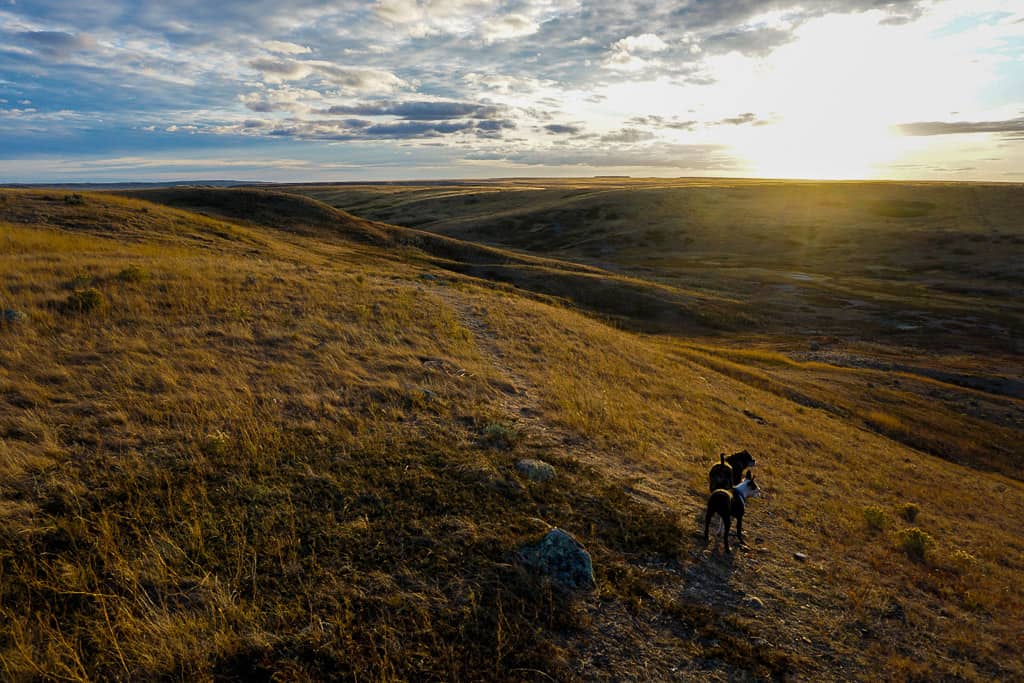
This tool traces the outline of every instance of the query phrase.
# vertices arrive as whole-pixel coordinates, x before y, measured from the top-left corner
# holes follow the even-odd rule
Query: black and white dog
[[[720,453],[720,462],[712,467],[709,473],[709,490],[713,492],[719,489],[728,489],[741,483],[745,470],[755,467],[756,461],[746,449],[727,457]]]
[[[724,546],[726,553],[731,552],[729,545],[729,533],[732,517],[737,519],[737,537],[741,544],[745,544],[742,533],[742,522],[745,511],[746,498],[760,496],[760,490],[753,478],[752,473],[748,471],[745,479],[740,483],[730,488],[721,488],[712,492],[708,500],[705,519],[704,536],[705,544],[709,539],[709,527],[712,516],[717,513],[723,521],[723,532]]]

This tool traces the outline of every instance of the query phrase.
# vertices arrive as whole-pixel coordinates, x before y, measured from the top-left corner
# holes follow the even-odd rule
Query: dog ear
[[[747,470],[746,477],[747,480],[753,481],[753,474],[751,470]]]

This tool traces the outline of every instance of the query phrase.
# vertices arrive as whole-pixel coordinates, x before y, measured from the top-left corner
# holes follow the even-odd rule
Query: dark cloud
[[[298,139],[347,141],[364,140],[415,140],[435,138],[457,134],[466,134],[492,139],[501,136],[503,131],[516,128],[515,121],[498,119],[445,121],[397,121],[385,123],[375,123],[360,119],[334,120],[311,120],[292,119],[275,125],[265,133],[278,137],[290,137]]]
[[[656,115],[648,115],[644,116],[633,117],[627,120],[627,123],[637,126],[644,126],[662,129],[687,130],[691,130],[695,128],[699,122],[695,120],[682,120],[677,117],[667,118]]]
[[[600,141],[608,143],[619,143],[630,144],[650,140],[656,136],[653,133],[632,128],[624,128],[614,132],[606,134],[601,136]]]
[[[756,126],[765,125],[770,121],[758,118],[757,115],[751,112],[746,112],[733,117],[724,118],[710,123],[709,125],[731,125],[735,126],[744,125],[752,125]]]
[[[757,28],[753,29],[738,29],[710,35],[701,42],[702,49],[715,53],[738,52],[745,55],[755,57],[762,57],[768,55],[775,49],[793,40],[795,36],[792,31],[775,28]]]
[[[909,136],[924,136],[981,133],[995,133],[1013,136],[1024,133],[1024,117],[998,121],[977,121],[940,122],[936,121],[908,123],[897,126],[898,131]]]
[[[408,120],[424,121],[462,118],[481,119],[497,119],[506,111],[503,107],[466,102],[420,101],[407,101],[405,102],[391,102],[367,103],[345,106],[333,106],[324,113],[366,116],[393,116]]]
[[[584,132],[584,130],[582,126],[571,124],[549,124],[542,127],[550,134],[561,135],[578,135]]]

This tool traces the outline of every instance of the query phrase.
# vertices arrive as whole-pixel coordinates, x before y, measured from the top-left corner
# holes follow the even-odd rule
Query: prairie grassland
[[[483,278],[490,263],[569,274],[595,270],[449,241],[333,213],[325,206],[250,195],[168,193],[155,198],[180,208],[104,194],[0,191],[0,307],[24,314],[0,326],[0,677],[13,680],[318,680],[624,680],[962,678],[979,680],[1024,677],[1021,640],[1024,486],[969,450],[960,464],[908,446],[899,429],[917,430],[927,405],[915,389],[840,400],[847,387],[816,384],[797,359],[733,354],[720,345],[620,330],[553,292],[520,290]],[[751,547],[727,556],[698,535],[708,466],[718,451],[752,449],[765,495],[752,503],[746,526]],[[552,525],[571,531],[593,554],[599,587],[591,594],[571,595],[520,566],[515,551]],[[513,468],[520,457],[540,457],[558,468],[554,483],[530,482]],[[980,420],[956,422],[935,439],[960,432],[988,445],[1004,435]],[[809,370],[875,383],[879,370],[818,368]],[[67,304],[77,292],[99,292],[91,308]],[[911,523],[905,505],[920,509]]]

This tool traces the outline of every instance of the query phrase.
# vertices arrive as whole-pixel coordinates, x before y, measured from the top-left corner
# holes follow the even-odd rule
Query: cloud
[[[261,73],[264,81],[271,83],[279,83],[289,80],[298,80],[309,76],[313,71],[313,67],[301,61],[289,59],[271,58],[260,58],[249,61],[250,66]]]
[[[617,131],[603,135],[600,138],[601,142],[612,143],[631,144],[654,139],[655,135],[648,131],[644,131],[633,128],[623,128]]]
[[[583,133],[584,129],[582,126],[569,124],[549,124],[542,127],[550,134],[561,135],[578,135]]]
[[[968,121],[946,122],[936,121],[908,123],[897,126],[897,130],[907,136],[923,136],[986,133],[993,133],[1011,135],[1024,133],[1024,117],[997,121]]]
[[[387,93],[405,87],[407,83],[389,71],[381,69],[358,67],[339,66],[333,63],[320,61],[314,62],[304,62],[311,65],[320,77],[330,83],[350,91],[366,93]]]
[[[30,47],[43,54],[53,57],[65,57],[75,51],[92,49],[96,44],[95,39],[88,35],[67,33],[63,31],[40,30],[38,31],[24,31],[11,34],[13,41]]]
[[[710,122],[708,125],[729,125],[733,126],[750,125],[758,126],[768,124],[768,120],[758,118],[753,112],[746,112],[733,117],[729,117]]]
[[[683,120],[676,117],[666,118],[662,116],[654,115],[646,115],[629,118],[626,122],[638,126],[644,126],[662,129],[683,130],[692,130],[697,126],[699,122],[695,120]]]
[[[500,137],[502,131],[516,128],[516,123],[509,119],[418,121],[406,121],[374,122],[362,119],[308,119],[293,118],[282,121],[268,122],[264,125],[254,126],[251,121],[222,127],[217,132],[224,134],[252,134],[294,138],[304,140],[357,141],[386,140],[421,140],[453,135],[469,135],[481,138],[491,138]]]
[[[341,66],[328,61],[316,60],[299,60],[283,58],[264,58],[249,60],[249,66],[259,72],[265,82],[275,84],[287,81],[301,80],[313,76],[320,80],[352,92],[363,93],[388,93],[403,87],[407,83],[389,71],[375,68]]]
[[[410,101],[400,102],[388,101],[386,102],[365,103],[354,105],[339,105],[330,107],[323,113],[330,114],[369,116],[393,116],[408,120],[436,120],[460,118],[483,119],[494,119],[499,117],[505,112],[505,108],[493,105],[485,105],[468,102],[446,101]]]
[[[261,113],[279,111],[286,111],[294,113],[311,111],[310,101],[318,101],[323,97],[318,91],[306,89],[293,88],[285,86],[271,90],[261,90],[252,92],[239,97],[243,104],[252,111]]]
[[[646,33],[641,35],[634,35],[623,38],[614,43],[612,47],[612,51],[619,51],[631,53],[647,53],[660,52],[666,50],[669,46],[661,39],[657,35],[650,33]]]
[[[540,25],[532,19],[521,14],[508,14],[485,22],[482,33],[485,42],[489,43],[497,41],[520,37],[535,33]]]
[[[605,68],[621,71],[635,72],[659,66],[661,62],[639,55],[648,55],[665,51],[670,47],[654,33],[646,33],[639,35],[632,35],[621,39],[612,44],[611,48],[605,57],[604,64]]]
[[[764,27],[731,30],[714,34],[709,36],[702,41],[702,49],[717,53],[738,52],[743,55],[755,57],[763,57],[769,54],[778,47],[794,40],[795,34],[792,29]]]
[[[311,52],[310,47],[299,45],[294,43],[276,40],[269,40],[261,43],[262,48],[274,53],[291,55],[306,54]]]

